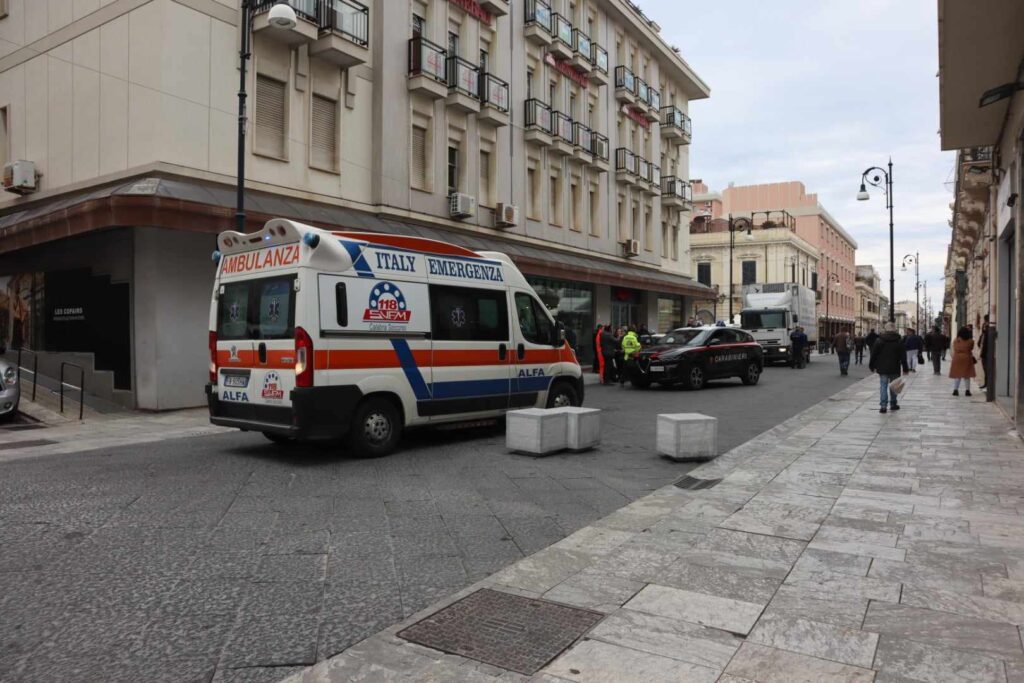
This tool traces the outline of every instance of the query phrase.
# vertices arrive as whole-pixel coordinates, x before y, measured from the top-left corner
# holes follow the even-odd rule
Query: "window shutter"
[[[255,151],[259,153],[281,158],[285,157],[286,145],[286,84],[275,79],[262,75],[257,75],[255,123]]]
[[[338,108],[336,101],[317,95],[312,96],[311,147],[311,162],[315,167],[333,171],[337,170],[338,124],[337,115]]]
[[[427,189],[427,129],[417,126],[413,126],[412,131],[412,185],[419,189]]]

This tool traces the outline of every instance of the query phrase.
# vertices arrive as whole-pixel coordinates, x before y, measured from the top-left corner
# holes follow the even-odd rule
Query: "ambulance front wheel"
[[[562,381],[555,384],[549,391],[547,401],[547,408],[578,407],[581,403],[578,392],[572,385],[567,382]]]
[[[371,397],[360,404],[355,411],[351,428],[347,437],[347,445],[352,454],[358,457],[380,457],[390,454],[396,449],[401,436],[402,428],[402,415],[392,401],[381,397]]]

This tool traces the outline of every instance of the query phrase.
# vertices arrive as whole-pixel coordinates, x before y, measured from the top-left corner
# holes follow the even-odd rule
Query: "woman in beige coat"
[[[965,396],[971,396],[970,385],[971,381],[976,375],[975,366],[975,360],[972,353],[974,346],[974,342],[971,338],[971,331],[965,327],[960,329],[952,346],[953,353],[949,376],[954,380],[953,396],[959,396],[959,389],[961,381],[965,381]]]

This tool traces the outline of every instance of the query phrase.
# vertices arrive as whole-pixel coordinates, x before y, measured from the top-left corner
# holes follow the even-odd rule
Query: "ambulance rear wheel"
[[[355,411],[351,428],[347,438],[347,445],[354,456],[369,458],[380,457],[390,454],[396,449],[401,436],[402,424],[400,412],[392,402],[384,398],[376,397],[368,399],[359,405]]]
[[[581,404],[578,393],[572,385],[564,381],[556,383],[550,390],[547,399],[547,408],[577,407]]]

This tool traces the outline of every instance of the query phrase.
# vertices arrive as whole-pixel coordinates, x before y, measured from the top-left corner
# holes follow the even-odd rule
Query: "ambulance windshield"
[[[225,284],[218,300],[218,339],[227,340],[254,339],[258,340],[287,339],[294,337],[294,307],[295,303],[294,276],[258,279]]]

